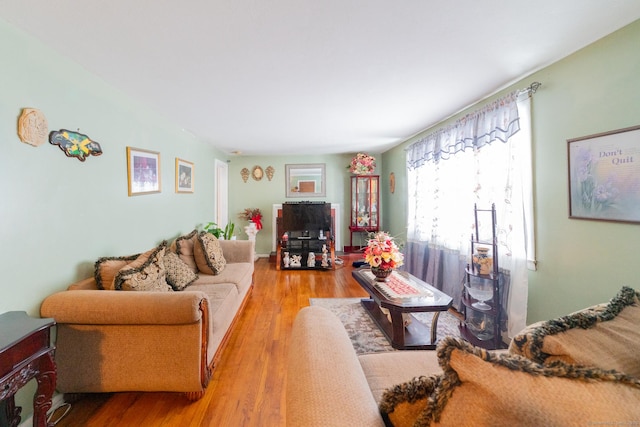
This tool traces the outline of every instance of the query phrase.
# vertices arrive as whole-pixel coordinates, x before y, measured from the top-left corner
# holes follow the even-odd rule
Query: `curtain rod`
[[[527,87],[518,91],[518,94],[527,93],[528,93],[530,97],[531,95],[535,94],[542,84],[539,82],[533,82]]]

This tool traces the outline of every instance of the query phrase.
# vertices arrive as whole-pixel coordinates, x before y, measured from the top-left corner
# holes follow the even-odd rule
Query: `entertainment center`
[[[335,227],[335,218],[331,203],[321,202],[285,202],[279,210],[276,220],[276,234],[277,238],[276,257],[276,269],[307,269],[326,270],[335,268],[335,244],[333,231]]]

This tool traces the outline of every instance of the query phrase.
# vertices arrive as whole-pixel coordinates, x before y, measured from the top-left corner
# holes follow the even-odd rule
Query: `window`
[[[480,208],[488,209],[495,203],[497,213],[499,260],[504,281],[503,305],[507,314],[509,336],[513,336],[526,326],[527,266],[534,268],[532,220],[531,144],[529,96],[523,97],[514,92],[459,120],[453,125],[419,139],[407,149],[409,215],[406,251],[406,268],[413,274],[441,289],[458,301],[461,293],[464,267],[471,257],[469,244],[473,230],[473,210],[475,203]],[[482,229],[492,224],[480,224]]]

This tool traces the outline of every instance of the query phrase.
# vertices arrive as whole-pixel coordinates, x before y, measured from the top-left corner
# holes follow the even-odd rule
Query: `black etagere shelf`
[[[493,203],[490,209],[480,209],[474,204],[475,233],[471,237],[471,262],[466,266],[462,291],[461,310],[464,320],[460,324],[460,332],[462,337],[474,345],[488,349],[505,348],[501,334],[503,318],[503,313],[499,275],[496,210]],[[491,236],[480,236],[480,218],[484,220],[491,219]],[[489,237],[484,239],[480,237]]]

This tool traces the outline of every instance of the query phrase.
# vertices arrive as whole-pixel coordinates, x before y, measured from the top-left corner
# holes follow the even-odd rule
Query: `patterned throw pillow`
[[[410,382],[398,385],[386,391],[380,403],[380,410],[387,425],[400,426],[421,426],[440,425],[463,426],[544,426],[587,425],[603,420],[616,424],[640,419],[640,380],[617,372],[557,362],[550,366],[541,365],[519,356],[506,354],[498,355],[476,347],[458,338],[448,337],[440,342],[437,349],[438,358],[444,373],[438,376],[416,378]]]
[[[194,229],[191,233],[177,238],[172,245],[172,248],[182,261],[189,266],[194,273],[198,273],[198,268],[195,261],[194,256],[194,246],[197,240],[198,231]]]
[[[161,292],[172,291],[166,280],[166,273],[163,261],[166,248],[166,241],[159,246],[140,255],[137,259],[120,269],[115,278],[114,283],[115,290],[134,291],[159,291]]]
[[[121,268],[138,258],[141,254],[137,254],[133,255],[120,257],[103,257],[98,259],[95,264],[94,275],[98,289],[105,290],[115,290],[114,283],[115,277]]]
[[[194,282],[198,277],[187,264],[183,262],[179,256],[175,253],[167,251],[163,259],[164,267],[165,265],[167,283],[172,287],[174,291],[181,291]]]
[[[197,265],[200,272],[206,274],[216,275],[223,271],[226,265],[226,261],[223,255],[222,249],[217,238],[211,234],[204,231],[198,234],[197,242],[194,246],[194,257]]]
[[[631,288],[625,286],[608,303],[596,305],[560,318],[534,324],[530,326],[513,338],[509,348],[510,353],[521,355],[539,363],[550,364],[556,361],[593,366],[603,369],[613,369],[633,376],[640,377],[640,323],[640,294]]]

